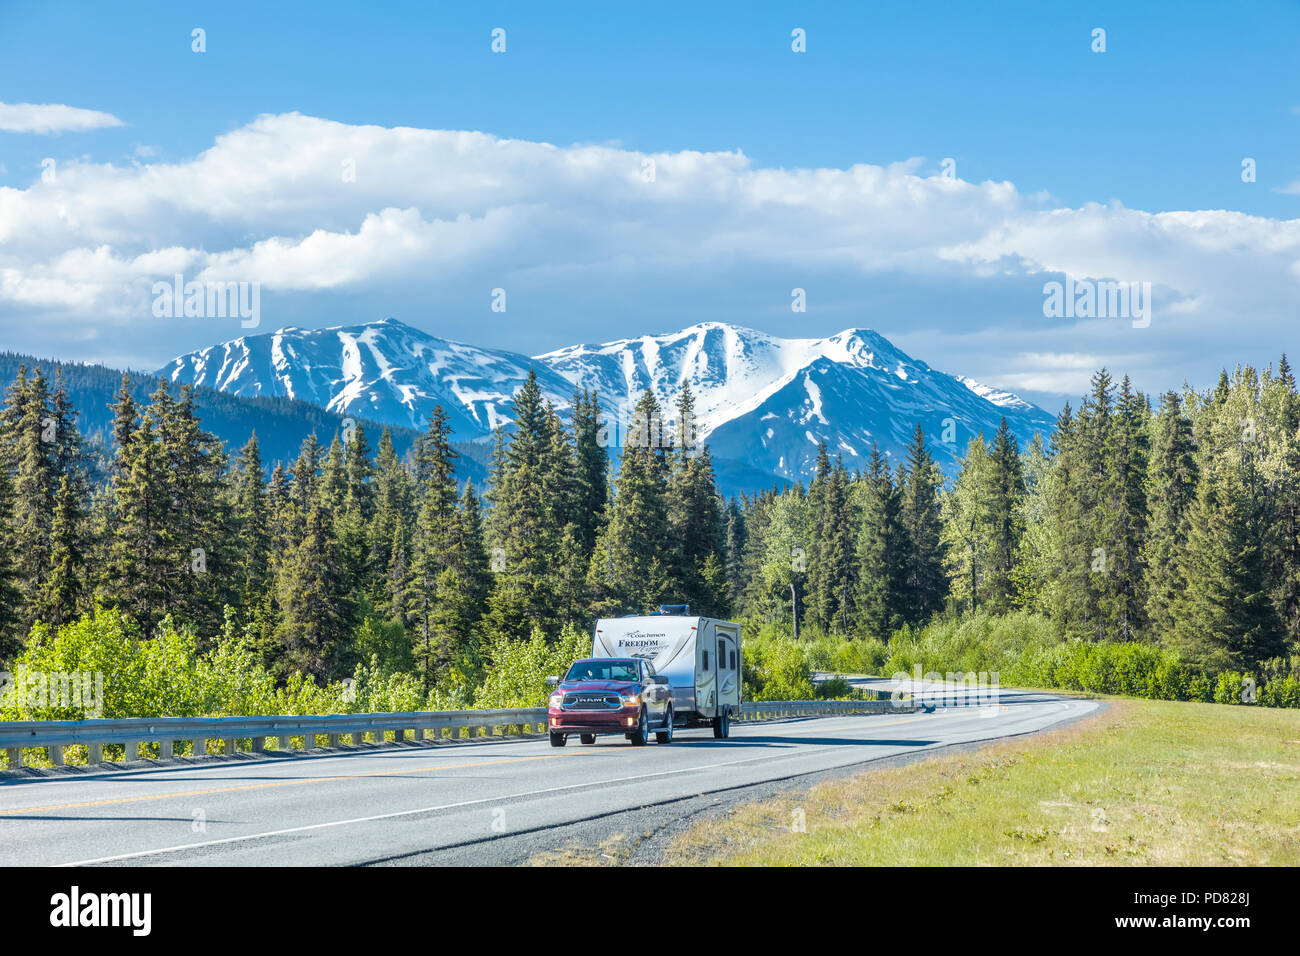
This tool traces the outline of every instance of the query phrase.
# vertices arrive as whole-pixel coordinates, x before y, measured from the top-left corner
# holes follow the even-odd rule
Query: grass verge
[[[662,862],[669,865],[1300,865],[1300,713],[1286,710],[1180,702],[1111,700],[1108,710],[1064,729],[896,767],[875,769],[701,819],[666,845]],[[558,853],[546,863],[616,862],[628,855],[622,840],[603,846],[586,861]]]

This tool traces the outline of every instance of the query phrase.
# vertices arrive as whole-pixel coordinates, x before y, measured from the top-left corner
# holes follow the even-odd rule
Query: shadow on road
[[[645,749],[652,750],[666,746],[676,749],[689,748],[698,749],[793,746],[804,744],[827,746],[928,746],[939,742],[934,740],[850,738],[805,736],[791,737],[768,736],[748,736],[723,739],[676,737],[671,745],[648,744]],[[633,749],[624,741],[611,740],[602,743],[598,737],[596,745],[583,745],[587,747],[619,747]]]

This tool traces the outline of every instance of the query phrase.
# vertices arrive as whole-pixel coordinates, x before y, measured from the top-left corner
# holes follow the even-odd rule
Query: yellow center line
[[[201,796],[224,793],[249,791],[324,782],[392,776],[413,773],[471,768],[568,756],[573,757],[602,754],[601,750],[568,754],[547,754],[524,757],[503,758],[494,760],[438,766],[424,766],[402,770],[387,770],[368,773],[306,778],[282,781],[189,791],[145,795],[53,805],[0,810],[0,816],[104,806],[146,801]]]
[[[393,776],[430,771],[438,772],[447,770],[464,769],[563,757],[612,755],[623,751],[610,749],[583,751],[567,754],[546,754],[523,757],[515,757],[446,765],[423,766],[401,770],[388,770],[357,774],[304,778],[282,781],[197,790],[154,794],[61,804],[0,810],[0,816],[8,816],[133,803],[267,789],[315,783]],[[907,719],[840,729],[857,729],[864,726],[879,727],[910,723],[925,719],[923,716]],[[814,733],[823,733],[823,730],[790,733],[789,736],[802,736]]]

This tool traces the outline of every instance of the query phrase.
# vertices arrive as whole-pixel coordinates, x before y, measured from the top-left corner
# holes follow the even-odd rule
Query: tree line
[[[662,602],[690,603],[703,614],[730,614],[723,578],[722,510],[709,451],[689,438],[695,433],[693,397],[684,390],[670,421],[648,391],[637,405],[614,479],[597,395],[579,391],[566,418],[545,400],[533,374],[515,395],[515,423],[496,433],[487,495],[455,479],[457,453],[444,409],[437,407],[408,454],[399,457],[386,428],[374,448],[362,424],[345,419],[327,447],[309,434],[294,461],[266,467],[255,435],[233,456],[201,426],[191,388],[174,395],[162,381],[146,403],[136,401],[126,376],[112,408],[111,460],[104,470],[88,454],[64,383],[23,366],[6,392],[0,432],[0,662],[14,658],[36,621],[60,628],[98,606],[119,609],[149,634],[167,619],[207,637],[233,626],[249,634],[268,667],[282,676],[298,671],[331,681],[349,675],[373,654],[390,668],[420,674],[427,690],[470,650],[500,638],[527,639],[535,628],[554,638],[570,623],[587,627],[595,615],[653,608]]]
[[[594,394],[580,390],[564,415],[545,399],[534,375],[516,393],[514,424],[495,433],[488,488],[457,483],[452,432],[440,407],[407,454],[399,456],[386,429],[373,447],[363,425],[345,420],[328,445],[309,434],[294,461],[265,466],[256,435],[232,456],[202,425],[188,387],[172,395],[165,381],[142,403],[125,379],[113,405],[110,461],[93,469],[64,382],[23,366],[8,388],[0,422],[0,663],[14,658],[36,621],[58,629],[98,606],[118,609],[148,633],[168,619],[204,639],[232,626],[247,633],[270,670],[338,680],[372,656],[433,686],[478,646],[590,626],[595,617],[685,602],[697,613],[784,624],[795,614],[806,633],[885,638],[941,615],[1028,610],[1046,615],[1063,639],[1159,643],[1204,669],[1243,669],[1294,650],[1300,630],[1300,396],[1285,356],[1275,371],[1238,368],[1209,391],[1167,392],[1155,408],[1147,397],[1100,370],[1077,411],[1065,406],[1050,437],[1037,436],[1022,450],[1004,420],[995,436],[972,439],[950,481],[931,458],[922,422],[900,462],[875,449],[854,471],[821,446],[811,482],[725,500],[718,493],[710,451],[697,439],[693,396],[687,387],[667,413],[649,391],[640,396],[613,469],[611,429]]]
[[[892,466],[877,448],[854,474],[822,449],[810,484],[743,498],[728,505],[726,558],[732,605],[762,621],[798,620],[810,632],[886,639],[901,628],[914,628],[939,615],[1031,611],[1048,617],[1060,639],[1159,644],[1203,672],[1244,671],[1297,652],[1300,636],[1300,398],[1285,355],[1275,369],[1224,371],[1214,389],[1167,391],[1155,406],[1125,378],[1117,385],[1105,368],[1097,372],[1079,408],[1064,407],[1050,436],[1035,435],[1023,450],[1004,420],[993,437],[975,436],[959,459],[959,472],[947,482],[930,456],[920,423],[903,459]]]

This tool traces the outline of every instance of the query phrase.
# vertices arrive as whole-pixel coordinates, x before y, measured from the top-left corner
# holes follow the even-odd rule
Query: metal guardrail
[[[160,717],[55,721],[0,721],[0,747],[6,754],[10,771],[22,767],[24,749],[46,749],[51,764],[64,765],[64,747],[86,745],[89,764],[103,763],[105,744],[124,744],[126,762],[141,760],[140,745],[159,743],[159,758],[174,757],[176,740],[191,741],[193,756],[207,755],[209,740],[221,740],[223,753],[235,754],[244,740],[249,741],[248,752],[313,750],[322,736],[328,747],[340,747],[345,736],[355,745],[363,744],[368,733],[376,743],[385,743],[392,732],[394,741],[440,739],[445,735],[455,738],[494,734],[499,727],[506,733],[546,732],[547,712],[545,708],[476,710],[325,715],[191,718]],[[772,701],[743,703],[739,720],[755,720],[779,717],[898,712],[907,709],[888,701]],[[270,739],[278,741],[275,748],[267,746]],[[301,748],[294,748],[294,740],[301,740]]]
[[[327,738],[327,746],[338,747],[346,735],[354,745],[363,743],[368,733],[376,743],[385,741],[390,731],[398,741],[410,734],[416,739],[440,738],[446,733],[459,738],[465,730],[471,737],[500,728],[519,727],[521,732],[534,725],[544,732],[547,712],[542,708],[529,709],[477,710],[326,715],[204,718],[151,717],[70,721],[0,721],[0,748],[6,752],[10,770],[22,766],[22,750],[29,748],[47,748],[51,764],[62,766],[65,746],[84,745],[88,748],[88,763],[103,763],[103,745],[124,743],[126,761],[140,760],[140,744],[158,742],[160,758],[173,757],[175,740],[191,740],[193,755],[206,755],[208,740],[221,740],[226,753],[236,753],[241,741],[248,740],[253,754],[268,751],[267,739],[276,738],[280,752],[294,750],[293,741],[300,737],[303,751],[316,748],[318,736]]]

